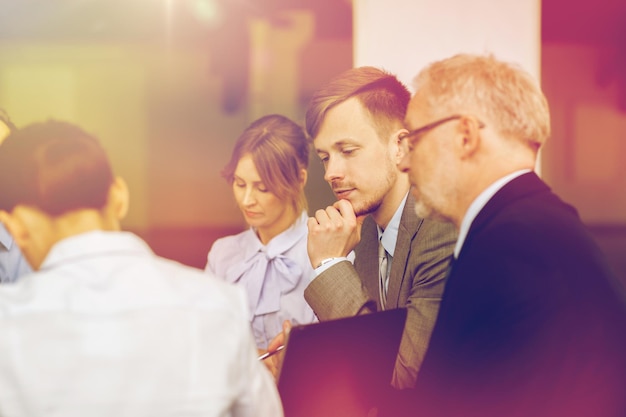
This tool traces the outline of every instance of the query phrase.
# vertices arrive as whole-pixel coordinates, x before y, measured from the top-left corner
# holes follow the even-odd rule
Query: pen
[[[267,359],[268,357],[272,356],[277,353],[281,351],[285,348],[285,345],[281,345],[275,350],[270,352],[270,351],[267,352],[259,356],[258,359],[261,360]]]

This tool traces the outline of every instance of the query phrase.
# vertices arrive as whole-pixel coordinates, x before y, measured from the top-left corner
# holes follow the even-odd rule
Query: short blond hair
[[[493,126],[504,136],[521,140],[536,150],[543,145],[550,134],[550,117],[548,103],[536,80],[527,72],[517,65],[498,60],[492,55],[483,55],[460,54],[431,64],[421,71],[414,79],[415,92],[427,101],[429,108],[438,113],[473,111],[483,115],[497,126]]]
[[[369,66],[364,66],[346,70],[335,77],[328,83],[316,91],[311,99],[306,112],[305,125],[309,137],[314,140],[319,132],[328,112],[333,108],[351,98],[356,97],[370,116],[379,136],[385,137],[395,129],[402,125],[410,98],[410,94],[406,86],[399,81],[396,76],[382,69]]]

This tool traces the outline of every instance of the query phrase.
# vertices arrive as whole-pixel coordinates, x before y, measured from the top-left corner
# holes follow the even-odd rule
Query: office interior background
[[[145,238],[156,253],[203,269],[209,249],[214,239],[246,228],[228,185],[219,175],[229,157],[235,139],[252,120],[269,113],[281,113],[301,123],[310,94],[333,76],[353,65],[353,17],[351,0],[0,0],[0,106],[6,109],[18,127],[49,118],[74,122],[101,139],[111,158],[117,173],[129,182],[132,207],[123,226]],[[545,0],[541,1],[541,83],[551,105],[553,133],[542,154],[541,174],[563,199],[575,205],[606,254],[615,272],[626,285],[626,52],[626,3],[622,0],[573,1]],[[312,154],[307,191],[310,213],[330,203],[334,199],[322,177],[322,166]],[[399,54],[420,54],[420,40],[415,41],[415,50],[400,50]]]

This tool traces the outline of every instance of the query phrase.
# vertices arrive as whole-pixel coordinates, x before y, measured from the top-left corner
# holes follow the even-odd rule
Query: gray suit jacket
[[[413,387],[424,355],[437,314],[443,290],[446,271],[456,240],[456,232],[452,224],[438,222],[418,218],[414,211],[414,198],[409,194],[402,215],[389,278],[386,309],[404,307],[408,309],[407,320],[393,376],[392,385],[397,388]],[[378,279],[378,236],[375,222],[369,216],[363,224],[360,244],[356,247],[354,265],[346,261],[334,265],[314,279],[305,291],[305,298],[320,320],[336,319],[380,310]]]

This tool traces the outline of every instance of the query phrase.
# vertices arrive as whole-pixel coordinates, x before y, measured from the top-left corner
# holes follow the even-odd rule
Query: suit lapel
[[[405,279],[411,279],[406,275],[412,242],[416,235],[423,220],[417,217],[414,211],[415,200],[410,193],[402,212],[394,254],[390,272],[386,305],[387,309],[397,308],[399,304],[400,292]],[[380,303],[378,277],[378,238],[377,225],[369,215],[364,221],[361,232],[361,240],[355,249],[356,256],[355,263],[355,268],[372,299],[376,301],[378,310],[382,309]]]
[[[370,215],[364,221],[361,232],[361,241],[355,249],[356,256],[355,261],[355,268],[362,282],[373,300],[376,300],[378,310],[381,309],[379,298],[378,281],[378,273],[379,269],[378,262],[378,238],[377,227]]]
[[[398,235],[394,251],[389,280],[386,306],[388,310],[399,306],[400,291],[405,280],[410,278],[406,273],[409,258],[413,240],[416,236],[420,226],[424,221],[416,216],[414,209],[415,201],[412,195],[409,193],[402,214],[398,231]]]
[[[506,184],[499,190],[493,196],[486,204],[478,214],[472,223],[463,246],[468,246],[474,235],[484,228],[489,222],[493,220],[501,210],[512,202],[529,195],[547,192],[550,192],[550,188],[533,172],[529,172],[514,179]],[[459,255],[461,258],[462,251]]]

